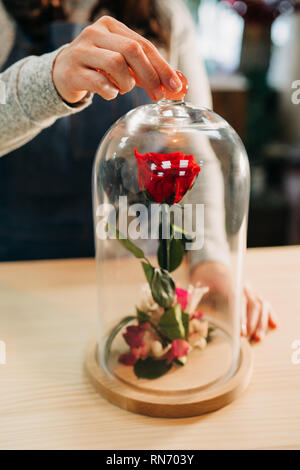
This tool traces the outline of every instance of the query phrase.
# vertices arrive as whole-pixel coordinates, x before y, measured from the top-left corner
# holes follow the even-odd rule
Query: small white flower
[[[208,336],[208,322],[205,320],[192,319],[190,322],[189,329],[189,333],[193,333],[195,332],[199,334],[205,338]]]
[[[204,350],[206,348],[207,344],[207,342],[205,338],[201,337],[200,338],[200,339],[194,343],[194,348],[199,348],[197,349]]]
[[[150,288],[148,284],[144,284],[142,288],[143,295],[142,299],[138,305],[138,309],[149,315],[154,322],[157,322],[160,318],[164,311],[164,309],[155,302],[152,296]]]
[[[198,333],[194,333],[190,335],[189,334],[188,341],[191,346],[191,347],[201,349],[201,350],[205,348],[207,344],[207,343],[206,339],[199,334]]]
[[[160,357],[161,354],[163,350],[162,344],[158,341],[157,340],[152,342],[151,347],[152,352],[155,357]]]
[[[152,353],[154,357],[159,358],[163,356],[168,352],[171,347],[171,344],[169,344],[164,348],[163,348],[161,343],[159,343],[161,342],[156,340],[152,342],[151,347]]]
[[[209,287],[204,287],[196,286],[189,285],[188,289],[189,297],[189,301],[187,306],[185,310],[187,312],[185,313],[193,314],[195,311],[203,296],[209,291]]]

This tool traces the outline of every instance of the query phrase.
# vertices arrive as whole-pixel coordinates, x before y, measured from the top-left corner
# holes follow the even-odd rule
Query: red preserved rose
[[[186,155],[182,152],[176,152],[168,154],[158,153],[152,153],[140,154],[135,148],[135,154],[138,171],[138,181],[140,189],[146,192],[149,197],[158,203],[162,203],[173,204],[178,203],[192,186],[201,168],[196,162],[193,155]]]

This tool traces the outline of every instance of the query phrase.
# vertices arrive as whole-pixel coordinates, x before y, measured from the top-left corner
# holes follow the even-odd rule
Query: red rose
[[[137,163],[138,173],[138,181],[140,189],[147,192],[150,197],[158,203],[174,204],[180,201],[186,193],[192,186],[196,177],[200,171],[200,167],[196,162],[193,155],[186,155],[181,152],[175,152],[170,154],[154,153],[148,153],[144,155],[138,153],[137,149],[135,149],[135,155]]]

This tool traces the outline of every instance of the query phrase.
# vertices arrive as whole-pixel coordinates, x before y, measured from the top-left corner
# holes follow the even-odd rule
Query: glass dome
[[[96,254],[98,273],[99,305],[98,362],[109,378],[149,394],[178,394],[193,390],[206,390],[229,379],[236,371],[239,363],[240,341],[240,323],[243,277],[243,258],[245,250],[249,193],[249,166],[244,146],[235,131],[219,116],[208,109],[195,107],[180,100],[165,100],[136,108],[117,121],[106,134],[99,147],[94,164],[93,187]]]

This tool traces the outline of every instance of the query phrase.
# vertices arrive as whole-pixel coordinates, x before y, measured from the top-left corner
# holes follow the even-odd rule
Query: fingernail
[[[170,86],[172,90],[176,91],[180,91],[182,87],[182,84],[180,80],[178,78],[177,80],[173,78],[171,78],[170,81]]]

